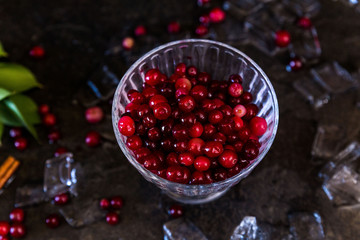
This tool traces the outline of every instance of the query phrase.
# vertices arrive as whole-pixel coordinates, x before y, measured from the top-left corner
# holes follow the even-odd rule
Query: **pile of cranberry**
[[[257,117],[258,107],[252,103],[252,94],[243,90],[242,83],[243,79],[237,74],[230,75],[227,81],[212,80],[209,73],[201,72],[195,67],[181,63],[176,66],[174,74],[169,77],[163,74],[157,69],[151,69],[145,73],[145,81],[142,92],[132,89],[127,94],[130,103],[126,106],[125,111],[118,123],[118,128],[121,134],[127,137],[126,144],[140,164],[155,174],[170,181],[185,184],[208,184],[224,180],[237,174],[251,163],[258,156],[260,145],[258,138],[266,132],[267,124],[265,118]]]

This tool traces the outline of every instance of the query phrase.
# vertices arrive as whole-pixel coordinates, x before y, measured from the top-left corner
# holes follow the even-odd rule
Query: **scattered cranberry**
[[[289,63],[286,67],[287,71],[291,72],[292,71],[296,71],[300,70],[303,66],[303,64],[300,58],[298,57],[293,57],[295,58],[291,58]]]
[[[167,27],[168,33],[173,34],[179,33],[180,31],[180,24],[177,22],[170,22]]]
[[[57,148],[54,154],[55,157],[61,156],[60,155],[68,152],[68,150],[67,149],[63,147],[58,147],[60,148]]]
[[[36,59],[40,59],[44,57],[45,53],[45,51],[43,47],[39,46],[35,46],[30,50],[29,54],[30,56]]]
[[[14,208],[16,209],[13,209],[10,213],[9,217],[10,221],[20,223],[24,221],[25,214],[24,213],[23,209],[19,208]]]
[[[85,117],[88,122],[93,124],[96,123],[100,122],[103,119],[104,115],[103,110],[99,107],[90,107],[92,108],[88,108],[85,112]]]
[[[54,130],[50,130],[50,132],[48,134],[49,143],[53,143],[59,140],[61,137],[60,131],[56,129],[52,129]]]
[[[131,37],[125,37],[122,42],[122,45],[125,50],[131,50],[133,48],[134,44],[134,39]]]
[[[289,44],[291,40],[291,38],[289,32],[285,30],[280,30],[276,32],[275,37],[275,41],[277,46],[280,47],[287,47]]]
[[[265,119],[260,117],[253,117],[250,122],[250,126],[251,132],[257,136],[262,136],[266,131],[267,127],[267,123]]]
[[[42,115],[44,115],[50,112],[50,107],[46,104],[41,104],[38,109],[39,113]]]
[[[201,36],[203,36],[207,34],[208,33],[208,29],[207,27],[203,25],[200,25],[196,27],[195,31],[196,35]]]
[[[45,224],[46,222],[47,227],[52,228],[57,228],[60,224],[60,217],[56,214],[52,214],[48,216],[47,216],[45,220]]]
[[[131,117],[127,116],[125,116],[119,119],[118,126],[120,133],[126,136],[130,136],[134,134],[135,132],[135,125],[134,121]]]
[[[296,25],[297,23],[297,26],[301,28],[306,30],[311,28],[312,27],[312,23],[310,19],[306,17],[302,17],[298,19]]]
[[[26,234],[26,230],[24,225],[20,223],[15,223],[11,225],[10,230],[10,235],[13,237],[17,238],[21,238],[25,236]]]
[[[59,194],[54,197],[54,204],[59,205],[64,205],[68,203],[69,199],[69,195],[66,193],[61,193],[63,194]]]
[[[109,210],[110,205],[110,201],[108,199],[104,198],[102,199],[101,199],[99,204],[101,209],[107,210],[108,208]]]
[[[212,9],[209,14],[210,20],[213,23],[219,23],[225,20],[225,16],[226,16],[225,12],[220,8],[218,7],[216,7]]]
[[[123,198],[119,196],[115,196],[110,199],[110,204],[113,209],[121,209],[123,205]]]
[[[17,127],[13,127],[15,128],[11,128],[9,132],[10,137],[15,138],[20,137],[22,136],[22,132],[21,128]]]
[[[136,27],[134,31],[135,36],[142,36],[146,35],[146,28],[142,25],[140,25]]]
[[[50,127],[55,125],[57,121],[56,117],[55,115],[51,113],[46,113],[48,114],[44,115],[42,121],[44,125]]]
[[[95,147],[99,145],[100,143],[100,136],[97,132],[93,131],[90,132],[86,135],[85,142],[89,147]]]
[[[15,137],[14,145],[18,150],[22,151],[26,149],[28,144],[28,142],[26,138],[22,137],[17,137],[16,139]]]
[[[202,25],[207,26],[210,24],[210,19],[209,15],[208,15],[204,14],[206,15],[202,15],[199,17],[199,21]]]
[[[212,1],[210,0],[197,0],[197,2],[199,6],[203,6],[208,4]]]
[[[10,227],[9,223],[4,221],[0,221],[0,234],[1,236],[5,236],[9,233],[10,229]]]
[[[106,215],[106,222],[111,225],[116,225],[119,221],[119,217],[117,213],[113,212],[108,212]]]
[[[182,207],[182,206],[175,204],[173,205],[169,208],[168,213],[172,218],[177,218],[183,216],[184,212],[183,208]]]

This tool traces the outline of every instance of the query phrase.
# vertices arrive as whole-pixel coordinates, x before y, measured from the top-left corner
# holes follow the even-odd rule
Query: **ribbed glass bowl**
[[[275,92],[268,78],[259,66],[251,59],[240,51],[226,44],[215,41],[195,39],[188,39],[168,43],[158,47],[146,54],[133,64],[125,74],[117,87],[113,101],[112,112],[112,119],[114,131],[119,145],[124,154],[132,165],[136,168],[145,179],[153,183],[165,192],[167,195],[176,200],[184,203],[193,204],[204,203],[215,199],[221,196],[231,187],[235,185],[249,174],[260,162],[268,152],[274,140],[277,130],[279,118],[278,104]],[[145,73],[150,69],[157,68],[163,73],[169,76],[173,73],[176,65],[181,62],[195,66],[201,71],[205,71],[211,74],[213,80],[223,80],[228,79],[229,75],[236,73],[243,77],[243,84],[244,90],[249,91],[253,94],[253,102],[259,107],[259,111],[258,115],[266,119],[268,126],[266,133],[259,139],[261,143],[260,153],[257,158],[253,160],[251,165],[244,169],[238,174],[223,181],[205,185],[191,185],[175,183],[162,178],[145,169],[142,165],[137,162],[132,152],[128,150],[125,144],[127,138],[119,133],[117,124],[129,101],[127,97],[127,92],[132,89],[141,91]]]

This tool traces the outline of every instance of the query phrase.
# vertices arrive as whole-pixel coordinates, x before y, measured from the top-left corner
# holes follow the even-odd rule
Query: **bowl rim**
[[[178,183],[170,181],[155,174],[138,163],[131,153],[126,147],[126,144],[115,134],[119,147],[124,153],[124,150],[128,152],[134,159],[134,161],[128,160],[131,164],[135,164],[140,167],[149,174],[159,182],[164,182],[168,185],[172,185],[179,188],[186,188],[190,189],[207,188],[215,187],[230,184],[243,176],[247,176],[262,160],[266,155],[270,149],[276,136],[279,122],[279,108],[276,93],[272,85],[270,80],[260,66],[244,53],[241,51],[227,44],[217,41],[205,39],[187,39],[172,41],[158,46],[146,53],[130,66],[121,79],[119,83],[115,92],[113,101],[112,106],[112,120],[114,131],[115,133],[119,131],[115,122],[114,116],[116,101],[115,95],[121,87],[126,79],[142,61],[155,53],[169,47],[183,43],[202,43],[211,44],[223,47],[231,50],[238,54],[252,64],[261,75],[264,79],[268,86],[271,92],[272,99],[274,103],[274,110],[275,118],[273,132],[269,140],[269,143],[259,155],[252,163],[242,170],[237,174],[231,177],[224,180],[208,184],[202,184],[194,185]],[[143,174],[140,172],[141,176]],[[137,167],[135,167],[138,171]]]

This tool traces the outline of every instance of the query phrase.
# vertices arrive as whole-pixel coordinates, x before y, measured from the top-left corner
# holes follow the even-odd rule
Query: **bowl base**
[[[209,202],[217,199],[224,195],[228,190],[228,189],[223,190],[225,191],[215,193],[208,196],[204,196],[203,198],[194,198],[194,196],[188,196],[190,197],[182,196],[169,192],[163,192],[172,199],[181,203],[188,204],[193,204],[193,205],[197,204],[201,204]]]

